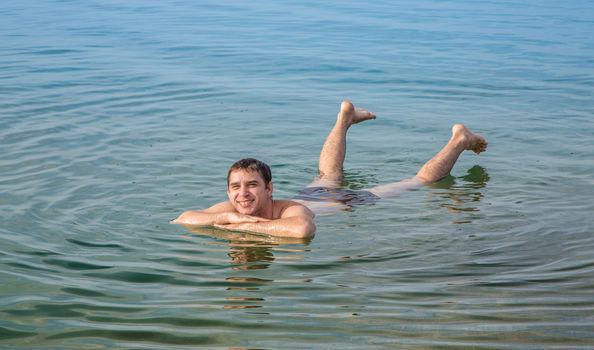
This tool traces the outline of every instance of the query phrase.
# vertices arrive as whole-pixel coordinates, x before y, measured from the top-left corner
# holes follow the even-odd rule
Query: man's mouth
[[[246,208],[251,206],[254,201],[255,200],[247,200],[243,201],[237,201],[237,202],[242,208]]]

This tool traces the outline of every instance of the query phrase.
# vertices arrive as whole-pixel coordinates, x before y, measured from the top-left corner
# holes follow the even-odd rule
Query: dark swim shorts
[[[307,187],[296,195],[294,199],[309,201],[324,201],[339,202],[348,205],[370,204],[375,202],[381,198],[368,191],[362,190],[353,190],[342,188],[314,187]]]

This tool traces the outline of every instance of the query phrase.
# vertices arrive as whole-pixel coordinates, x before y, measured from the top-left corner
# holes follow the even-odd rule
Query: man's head
[[[229,187],[229,179],[232,172],[237,170],[254,171],[258,172],[264,181],[265,185],[267,185],[271,182],[272,178],[271,170],[269,166],[263,162],[253,158],[245,158],[237,161],[229,168],[227,178],[227,183]]]
[[[227,179],[228,186],[227,191],[228,197],[230,202],[239,213],[249,215],[265,217],[273,213],[268,213],[272,208],[272,196],[273,188],[271,172],[269,166],[262,162],[252,158],[246,158],[238,161],[231,166],[228,172]]]

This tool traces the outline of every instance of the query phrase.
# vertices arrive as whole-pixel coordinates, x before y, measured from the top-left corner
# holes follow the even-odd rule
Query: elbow
[[[303,219],[303,221],[296,232],[296,237],[301,238],[306,238],[313,237],[313,236],[315,232],[316,228],[315,224],[312,219],[308,218],[309,219]]]
[[[171,224],[181,224],[183,223],[184,215],[187,212],[185,212],[179,215],[174,219],[169,222]]]
[[[192,224],[193,222],[194,211],[185,211],[176,218],[174,220],[170,221],[170,223],[175,224]]]

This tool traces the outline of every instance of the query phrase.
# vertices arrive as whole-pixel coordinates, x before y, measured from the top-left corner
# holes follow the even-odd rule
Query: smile
[[[242,207],[247,207],[251,206],[254,201],[255,200],[248,200],[244,201],[237,201],[238,204]]]

